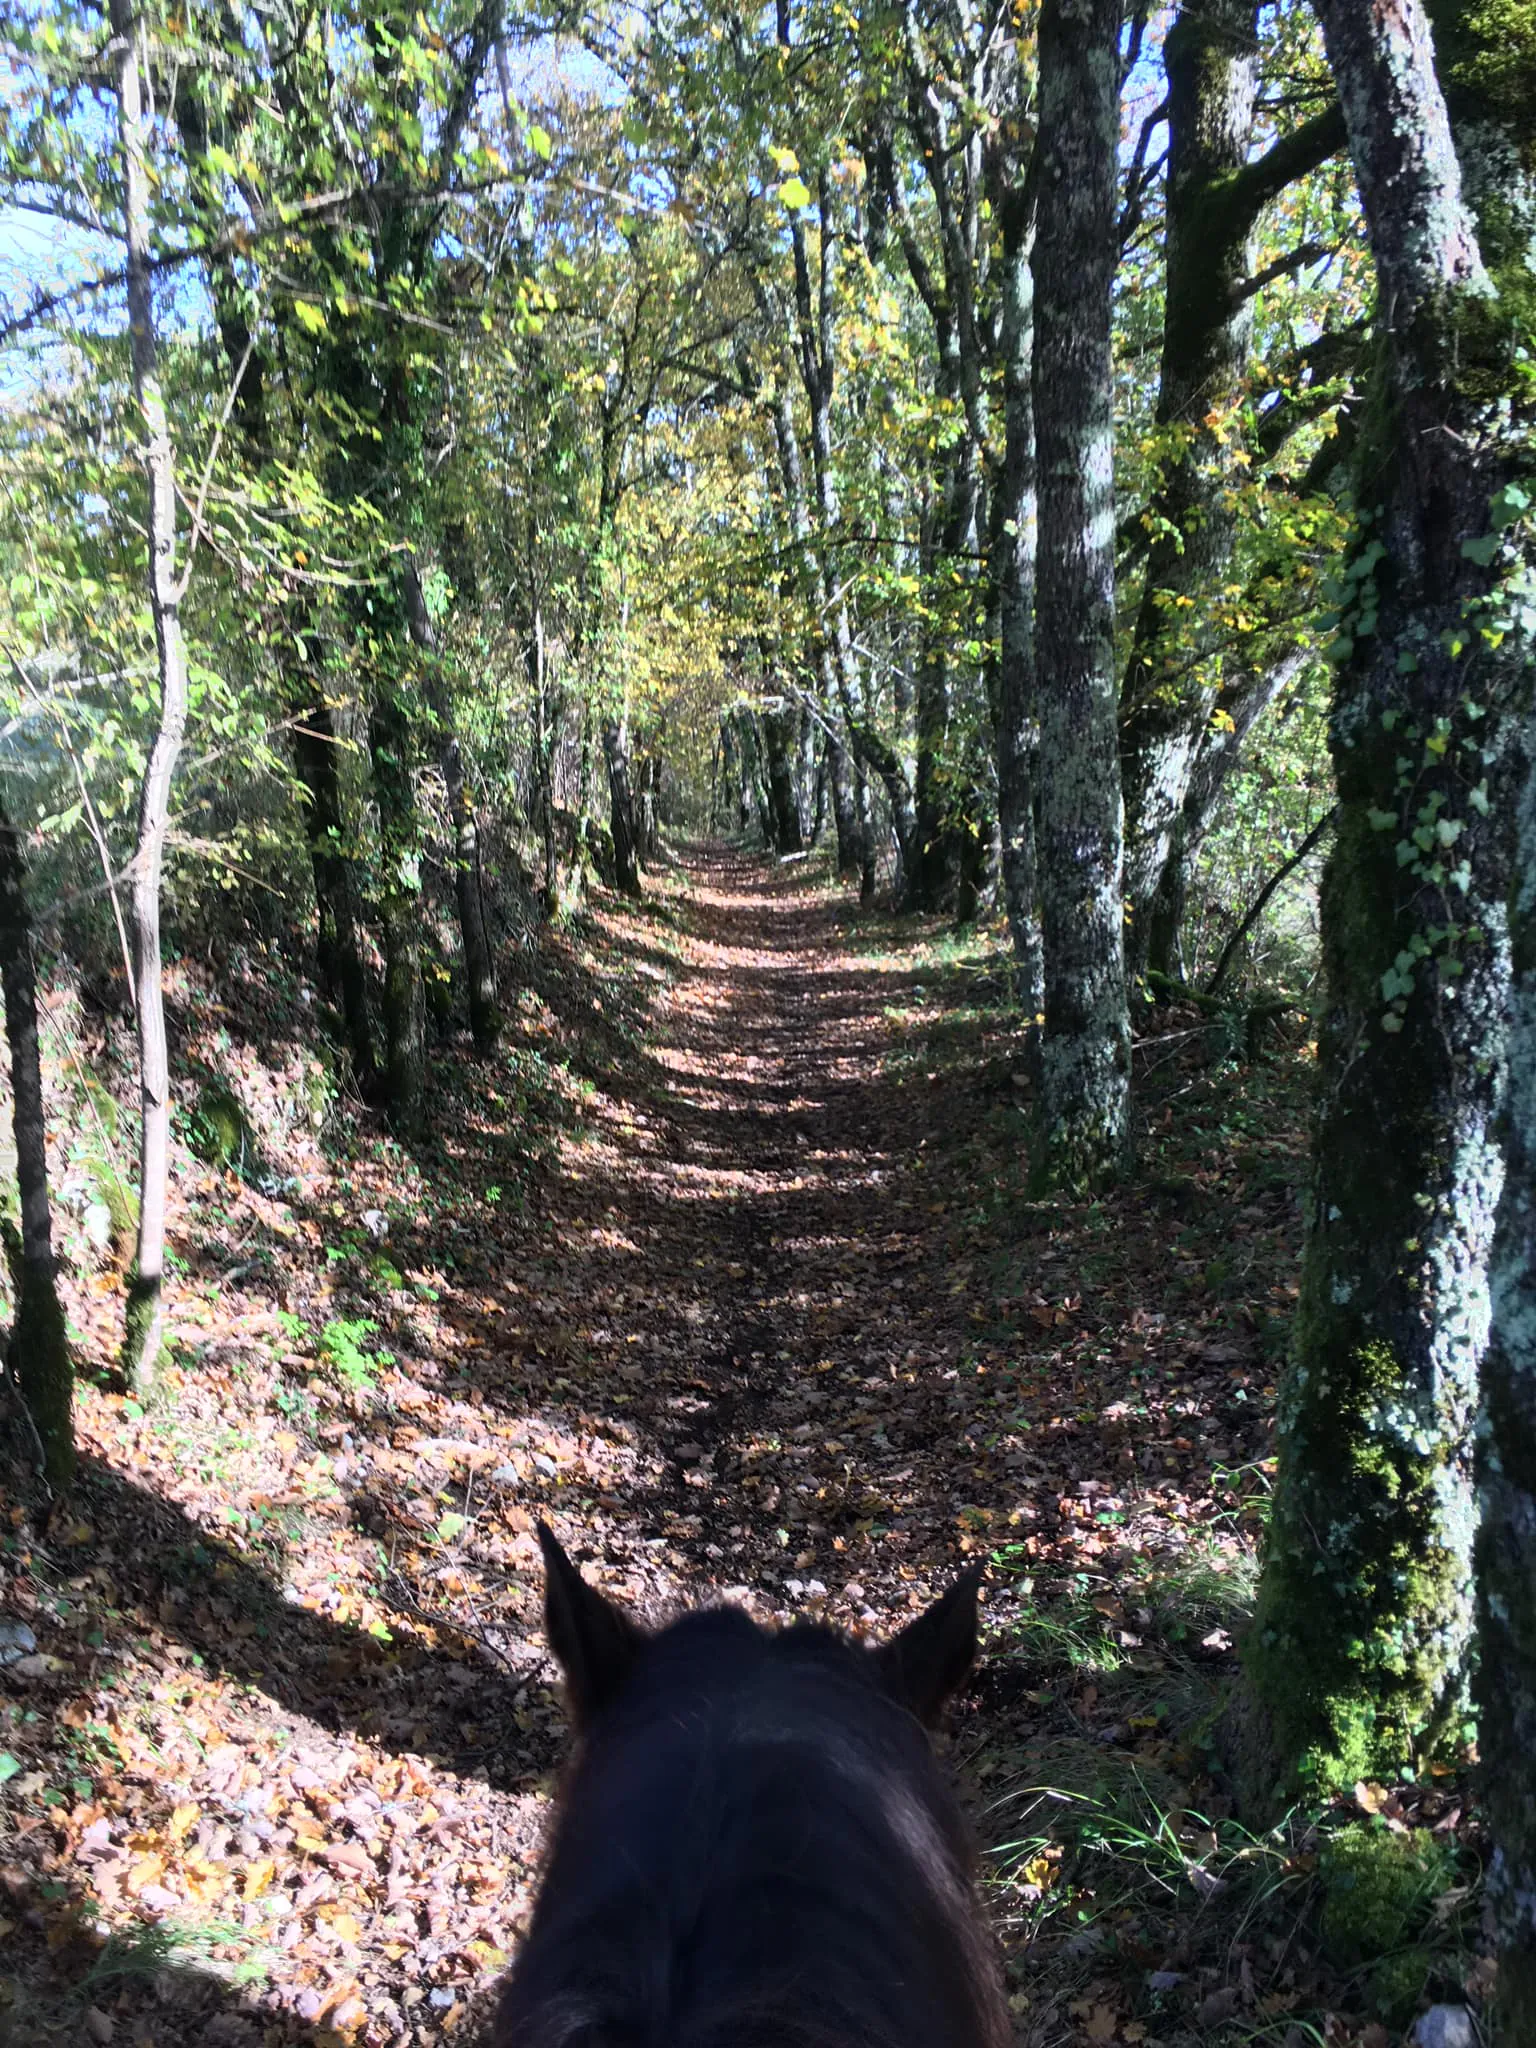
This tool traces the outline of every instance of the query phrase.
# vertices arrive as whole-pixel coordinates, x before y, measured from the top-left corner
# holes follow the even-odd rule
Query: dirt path
[[[1010,1114],[1007,1026],[978,1031],[965,1076],[928,1071],[926,1029],[914,1028],[928,989],[909,953],[883,953],[802,869],[707,852],[693,857],[680,911],[683,972],[668,994],[629,1092],[605,1103],[601,1140],[546,1187],[557,1246],[538,1276],[561,1304],[557,1374],[580,1388],[584,1412],[618,1410],[634,1461],[588,1523],[575,1503],[553,1502],[564,1529],[615,1566],[637,1546],[660,1546],[686,1592],[730,1587],[775,1610],[828,1601],[832,1613],[871,1622],[882,1609],[914,1603],[976,1543],[976,1530],[1015,1505],[1006,1460],[967,1470],[957,1522],[953,1466],[973,1418],[959,1372],[975,1344],[974,1262],[956,1263],[955,1179],[969,1133],[992,1137]],[[548,1319],[549,1296],[525,1304],[514,1337]]]
[[[979,1552],[995,1558],[984,1667],[956,1714],[969,1784],[1034,1783],[1065,1742],[1099,1761],[1123,1749],[1138,1783],[1165,1765],[1161,1711],[1135,1718],[1172,1668],[1145,1631],[1162,1577],[1240,1567],[1253,1547],[1238,1474],[1260,1453],[1272,1370],[1266,1297],[1289,1306],[1296,1143],[1253,1084],[1175,1076],[1182,1110],[1147,1132],[1148,1177],[1115,1201],[1074,1209],[1026,1202],[1017,1043],[995,952],[858,911],[799,866],[697,849],[635,908],[613,903],[523,964],[509,1044],[492,1065],[443,1049],[431,1143],[412,1154],[360,1116],[326,1149],[268,1115],[262,1144],[296,1173],[275,1195],[181,1163],[177,1348],[148,1407],[84,1379],[78,1408],[85,1469],[69,1518],[44,1528],[26,1480],[0,1469],[0,1620],[24,1626],[37,1651],[0,1669],[0,1920],[19,1946],[0,1987],[0,2039],[248,2048],[431,2048],[451,2038],[518,1938],[566,1730],[541,1632],[536,1522],[547,1517],[595,1581],[655,1619],[679,1602],[728,1595],[764,1619],[812,1614],[885,1634]],[[251,963],[249,1018],[185,985],[185,1053],[237,1069],[258,1125],[275,1073],[303,1071],[309,1024],[274,963]],[[87,1275],[71,1308],[106,1356],[116,1288]]]

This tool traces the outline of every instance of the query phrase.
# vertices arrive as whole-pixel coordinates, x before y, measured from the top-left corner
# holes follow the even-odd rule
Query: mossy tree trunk
[[[66,1491],[75,1473],[75,1449],[72,1426],[72,1369],[63,1310],[58,1296],[52,1242],[32,933],[25,888],[25,868],[19,838],[8,816],[0,808],[0,978],[3,982],[6,1034],[10,1057],[20,1213],[19,1256],[12,1260],[16,1302],[8,1356],[42,1449],[44,1476],[56,1493]]]
[[[112,0],[111,10],[124,175],[124,211],[131,366],[136,403],[141,414],[148,490],[149,600],[156,641],[160,699],[157,723],[141,788],[131,886],[131,911],[141,1102],[140,1199],[135,1263],[128,1296],[123,1365],[130,1382],[141,1385],[152,1377],[160,1350],[170,1127],[170,1089],[161,968],[160,887],[172,780],[185,733],[188,704],[188,674],[180,617],[182,586],[176,569],[176,468],[160,380],[149,249],[150,185],[140,64],[140,24],[130,0]]]
[[[1046,0],[1040,19],[1039,217],[1032,260],[1035,294],[1034,391],[1040,489],[1035,658],[1039,710],[1040,846],[1044,979],[1038,1178],[1068,1189],[1098,1185],[1123,1170],[1128,1141],[1130,1039],[1123,956],[1121,797],[1116,739],[1111,291],[1116,259],[1117,148],[1119,136],[1118,0]]]
[[[1521,160],[1476,87],[1479,52],[1469,64],[1456,134],[1476,175],[1464,181],[1423,9],[1415,0],[1387,9],[1318,0],[1378,272],[1378,368],[1358,465],[1359,536],[1341,579],[1331,742],[1340,803],[1321,899],[1324,976],[1311,1208],[1293,1353],[1280,1399],[1277,1486],[1258,1609],[1244,1657],[1268,1736],[1251,1765],[1257,1795],[1398,1773],[1454,1735],[1466,1704],[1472,1621],[1472,1427],[1489,1319],[1487,1263],[1503,1170],[1495,1134],[1509,984],[1506,897],[1530,645],[1509,597],[1524,528],[1506,489],[1528,472],[1530,451],[1516,383],[1521,304],[1529,306],[1528,232],[1507,233]],[[1475,10],[1446,8],[1438,25],[1465,33]]]

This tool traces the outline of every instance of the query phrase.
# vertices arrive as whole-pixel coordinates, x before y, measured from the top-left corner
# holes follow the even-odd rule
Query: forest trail
[[[32,1631],[38,1654],[11,1669],[4,1880],[18,1934],[11,2038],[31,2043],[106,2038],[249,2048],[436,2048],[473,2013],[525,1924],[566,1726],[543,1636],[536,1522],[547,1519],[593,1581],[646,1617],[724,1595],[767,1622],[811,1614],[878,1637],[897,1627],[976,1555],[993,1559],[981,1668],[955,1707],[956,1762],[991,1849],[998,1792],[1058,1781],[1067,1756],[1211,1810],[1162,1724],[1191,1639],[1217,1677],[1232,1648],[1220,1621],[1253,1557],[1255,1482],[1294,1267],[1299,1132],[1289,1071],[1210,1063],[1201,1030],[1143,1045],[1144,1179],[1114,1199],[1076,1206],[1028,1201],[1018,1038],[998,942],[863,912],[808,867],[718,848],[689,848],[635,906],[610,897],[518,960],[507,1043],[492,1062],[443,1045],[430,1138],[412,1150],[354,1109],[319,1143],[278,1122],[276,1080],[313,1054],[302,988],[265,955],[239,970],[242,1012],[180,984],[182,1058],[223,1064],[291,1177],[272,1192],[185,1160],[172,1224],[184,1262],[161,1392],[145,1405],[83,1378],[77,1420],[85,1465],[67,1521],[48,1528],[0,1470],[0,1609]],[[1060,1849],[1001,1856],[994,1898],[1040,2040],[1071,2040],[1062,2001],[1083,1992],[1090,2040],[1108,2011],[1089,1949],[1021,1943]],[[108,1357],[118,1311],[110,1284],[73,1296],[91,1353]]]
[[[944,1177],[967,1125],[997,1106],[922,1069],[926,1037],[910,1030],[925,995],[924,969],[860,936],[842,900],[813,885],[804,868],[727,853],[694,853],[682,908],[681,977],[665,998],[634,1097],[608,1109],[615,1140],[596,1176],[580,1168],[549,1190],[589,1306],[584,1342],[597,1385],[609,1379],[647,1439],[647,1487],[631,1487],[626,1505],[644,1537],[679,1545],[703,1584],[744,1585],[798,1603],[805,1581],[820,1581],[835,1604],[847,1578],[887,1601],[926,1598],[931,1576],[961,1561],[949,1483],[928,1500],[914,1462],[958,1457],[970,1417],[956,1377],[977,1306],[954,1262],[955,1186]],[[878,1530],[882,1556],[874,1573],[854,1571],[847,1546]],[[971,1502],[993,1513],[1004,1505],[1002,1468]],[[1009,1088],[1000,1067],[985,1092]],[[941,1127],[946,1150],[927,1157]]]

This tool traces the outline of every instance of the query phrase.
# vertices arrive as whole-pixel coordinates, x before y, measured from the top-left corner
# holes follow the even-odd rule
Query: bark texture
[[[1379,276],[1380,362],[1359,460],[1360,536],[1340,581],[1336,679],[1330,738],[1341,802],[1321,897],[1324,980],[1311,1208],[1291,1366],[1282,1385],[1273,1519],[1246,1669],[1269,1722],[1264,1792],[1390,1776],[1421,1761],[1455,1731],[1466,1704],[1472,1623],[1473,1419],[1489,1321],[1487,1264],[1503,1170],[1495,1133],[1509,984],[1507,898],[1529,648],[1493,627],[1508,544],[1489,528],[1499,489],[1526,460],[1509,429],[1515,340],[1482,262],[1423,11],[1414,0],[1387,10],[1323,0],[1319,7]]]
[[[1480,1525],[1476,1556],[1481,1644],[1478,1690],[1480,1744],[1487,1766],[1482,1796],[1495,1843],[1485,1878],[1500,1947],[1495,2039],[1511,2048],[1536,2038],[1536,775],[1527,780],[1521,807],[1518,893],[1513,923],[1515,982],[1510,1031],[1505,1183],[1492,1254],[1493,1339],[1484,1363],[1478,1458]]]
[[[0,978],[3,982],[6,1034],[10,1059],[20,1215],[19,1244],[12,1259],[16,1302],[8,1356],[41,1446],[45,1480],[58,1493],[68,1488],[76,1471],[72,1423],[72,1369],[63,1310],[58,1296],[53,1251],[31,923],[26,898],[24,861],[18,836],[9,818],[0,809]]]
[[[1111,289],[1115,262],[1118,119],[1118,0],[1046,0],[1040,19],[1039,225],[1033,255],[1035,298],[1034,381],[1039,470],[1039,547],[1035,645],[1040,737],[1040,866],[1045,969],[1044,1029],[1041,1050],[1041,1178],[1069,1188],[1092,1186],[1121,1172],[1128,1142],[1129,1032],[1123,949],[1121,802],[1116,737]]]
[[[129,0],[112,0],[111,12],[124,169],[124,207],[131,362],[135,396],[142,418],[148,491],[149,597],[157,650],[160,709],[140,797],[130,896],[141,1098],[140,1199],[135,1266],[129,1289],[123,1363],[130,1382],[143,1386],[153,1375],[161,1344],[170,1100],[160,949],[160,890],[171,786],[185,731],[189,694],[176,561],[174,456],[160,383],[149,255],[150,186],[138,48],[139,25]]]
[[[1005,453],[993,500],[991,559],[995,590],[997,667],[992,696],[996,754],[1001,878],[1017,966],[1017,992],[1022,1013],[1036,1032],[1044,1015],[1044,964],[1038,899],[1033,802],[1037,708],[1034,639],[1037,527],[1034,414],[1031,375],[1033,343],[1033,284],[1030,261],[1034,224],[1032,198],[1020,186],[1006,196],[1003,206],[1004,255],[1002,268]]]

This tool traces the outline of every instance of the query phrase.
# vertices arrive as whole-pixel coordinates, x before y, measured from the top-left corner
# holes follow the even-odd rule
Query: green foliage
[[[354,1393],[368,1395],[376,1390],[376,1374],[393,1361],[389,1351],[365,1349],[364,1341],[376,1334],[378,1325],[372,1318],[330,1318],[320,1333],[318,1347],[321,1360],[343,1385]]]

